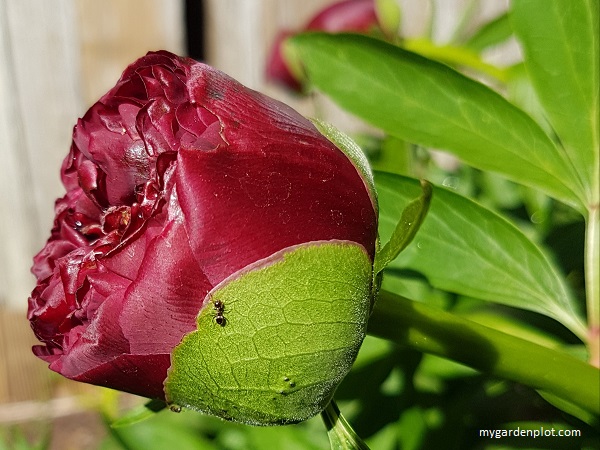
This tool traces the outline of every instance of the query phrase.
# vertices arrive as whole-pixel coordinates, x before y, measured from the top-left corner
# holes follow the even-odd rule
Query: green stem
[[[387,339],[402,345],[408,345],[422,352],[431,353],[459,362],[491,375],[511,380],[548,392],[568,401],[596,415],[600,414],[600,370],[563,352],[545,347],[482,325],[421,303],[412,301],[386,291],[381,291],[368,325],[369,334]]]
[[[588,345],[590,356],[590,364],[600,368],[600,254],[600,215],[599,206],[597,203],[590,207],[589,214],[587,218],[586,225],[585,262],[585,274],[588,324]]]
[[[322,411],[321,416],[326,426],[332,450],[349,450],[353,449],[362,450],[369,450],[369,448],[356,433],[340,412],[333,398],[326,408]]]

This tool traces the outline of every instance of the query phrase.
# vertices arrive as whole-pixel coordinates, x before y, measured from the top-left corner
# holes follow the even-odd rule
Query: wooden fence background
[[[14,420],[12,405],[49,398],[55,395],[55,382],[44,364],[31,354],[30,347],[35,341],[25,317],[27,298],[34,285],[34,278],[29,272],[32,257],[44,244],[52,224],[54,199],[64,194],[58,178],[60,163],[68,151],[73,124],[97,98],[113,85],[126,65],[149,50],[164,49],[185,54],[184,3],[178,0],[0,0],[0,363],[0,424]],[[282,27],[298,28],[317,10],[332,1],[328,0],[204,0],[206,60],[248,86],[275,96],[310,114],[310,106],[265,83],[263,76],[265,58],[276,31]],[[448,38],[468,0],[436,0],[436,40],[443,41]],[[408,35],[422,34],[431,3],[421,0],[398,0],[403,9],[403,30]],[[506,6],[506,0],[484,0],[481,7],[481,18],[493,16]]]

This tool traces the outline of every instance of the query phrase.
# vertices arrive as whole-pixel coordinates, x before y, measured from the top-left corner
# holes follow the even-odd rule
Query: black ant
[[[214,319],[217,324],[223,327],[226,325],[226,319],[223,314],[225,309],[225,306],[223,302],[219,300],[215,300],[214,303],[214,307],[216,311],[216,314]]]

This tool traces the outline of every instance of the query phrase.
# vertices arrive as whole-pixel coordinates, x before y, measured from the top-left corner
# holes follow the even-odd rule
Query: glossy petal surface
[[[162,51],[146,55],[127,68],[114,88],[93,105],[75,127],[70,152],[62,164],[61,177],[68,193],[56,203],[56,221],[46,246],[35,256],[32,270],[39,282],[30,296],[28,318],[41,343],[33,352],[50,364],[50,368],[70,378],[155,398],[164,398],[163,385],[175,346],[196,328],[196,318],[207,303],[207,294],[218,284],[237,271],[286,248],[316,241],[343,240],[358,244],[373,261],[378,216],[362,175],[349,158],[316,130],[313,125],[289,107],[249,89],[209,66]]]

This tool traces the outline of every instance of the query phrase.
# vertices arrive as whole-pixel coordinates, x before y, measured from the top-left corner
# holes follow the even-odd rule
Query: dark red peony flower
[[[310,31],[320,31],[332,33],[349,32],[368,34],[374,30],[382,31],[376,9],[375,0],[342,0],[331,5],[318,12],[302,29],[295,32],[288,30],[280,31],[276,37],[267,60],[266,73],[267,79],[296,92],[302,92],[302,77],[298,68],[290,67],[290,57],[285,54],[284,43],[285,39],[295,34]]]
[[[48,362],[51,369],[69,378],[168,401],[164,388],[174,349],[184,337],[197,329],[198,314],[205,310],[221,316],[222,325],[229,307],[210,301],[216,287],[257,265],[266,266],[273,256],[315,242],[351,242],[361,247],[372,263],[375,248],[378,213],[364,176],[351,159],[316,130],[315,126],[287,106],[243,86],[221,72],[206,65],[162,51],[146,55],[127,68],[115,87],[94,104],[74,128],[72,147],[60,170],[67,194],[56,202],[56,216],[50,239],[34,260],[33,272],[39,281],[29,300],[28,320],[42,344],[33,348],[34,354]],[[234,318],[216,329],[237,330]]]

